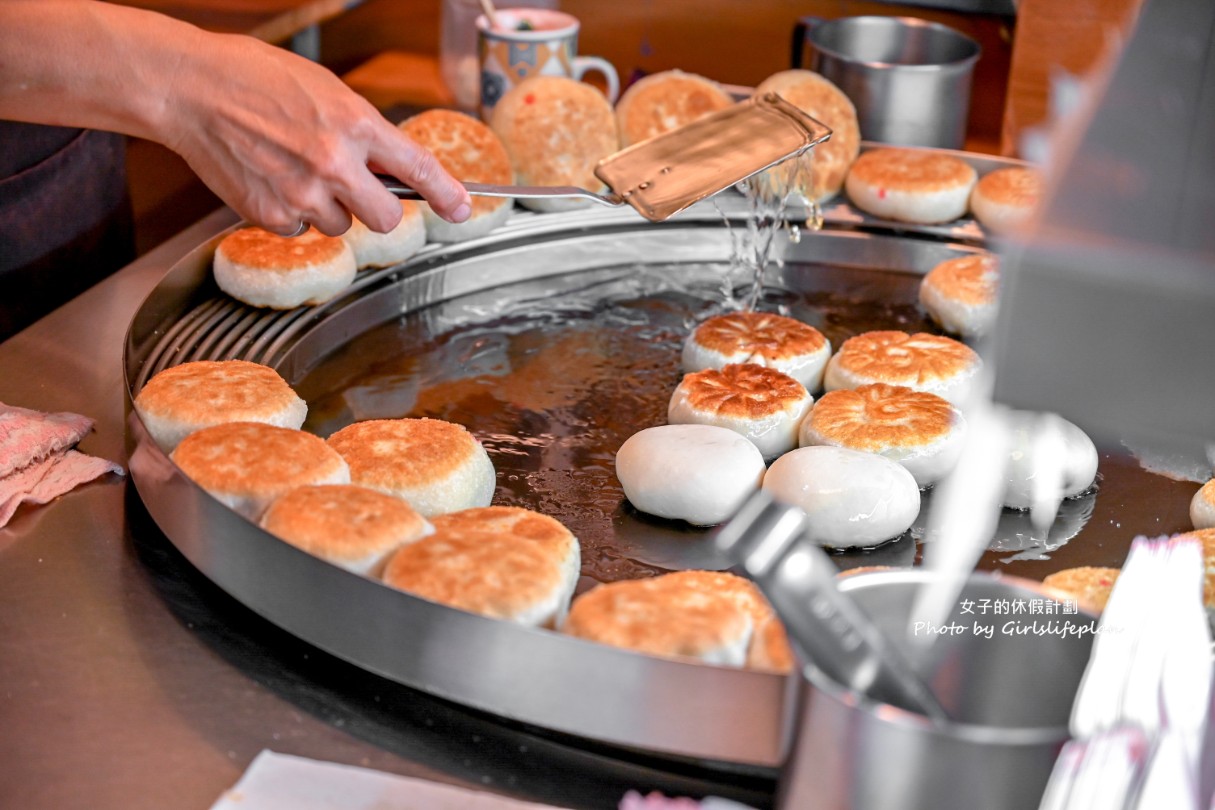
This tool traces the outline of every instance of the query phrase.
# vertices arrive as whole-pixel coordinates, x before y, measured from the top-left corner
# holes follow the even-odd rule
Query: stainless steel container
[[[917,634],[933,633],[934,639],[920,665],[953,721],[936,727],[927,719],[847,691],[810,665],[790,683],[797,689],[795,738],[782,772],[777,807],[804,810],[1032,810],[1037,809],[1057,753],[1068,737],[1067,723],[1073,699],[1089,656],[1096,619],[1082,613],[1061,613],[1064,606],[1045,595],[1036,582],[976,573],[967,584],[952,616],[941,626],[917,629]],[[891,638],[906,639],[906,625],[917,587],[929,579],[926,571],[903,571],[860,575],[840,584]]]
[[[863,139],[910,146],[961,148],[965,139],[973,67],[982,49],[972,38],[944,25],[908,17],[860,16],[826,20],[808,16],[799,21],[794,32],[793,65],[800,67],[804,45],[811,48],[809,67],[835,83],[855,103]]]

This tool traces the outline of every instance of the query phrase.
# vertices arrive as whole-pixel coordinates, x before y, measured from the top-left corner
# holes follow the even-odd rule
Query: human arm
[[[156,141],[179,153],[216,194],[245,218],[279,233],[291,233],[303,219],[330,235],[345,232],[352,212],[376,231],[387,231],[400,220],[399,203],[372,174],[371,168],[393,174],[419,190],[439,215],[457,222],[468,217],[468,194],[432,157],[326,69],[289,52],[245,36],[210,33],[160,14],[91,0],[0,0],[0,119],[109,130]]]

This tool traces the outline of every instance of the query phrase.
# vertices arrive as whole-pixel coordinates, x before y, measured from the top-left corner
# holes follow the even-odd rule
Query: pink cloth
[[[701,804],[696,800],[684,797],[669,798],[658,792],[652,792],[644,795],[636,791],[630,790],[623,796],[618,805],[618,810],[699,810]]]
[[[71,448],[92,429],[93,421],[87,417],[68,413],[49,414],[0,403],[0,527],[5,526],[21,503],[44,504],[84,483],[108,472],[124,474],[123,467],[106,460],[86,455]]]
[[[0,479],[48,456],[75,446],[93,428],[93,421],[86,417],[69,413],[50,414],[0,403]]]

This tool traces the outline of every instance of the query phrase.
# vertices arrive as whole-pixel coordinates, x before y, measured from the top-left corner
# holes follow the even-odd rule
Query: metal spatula
[[[721,527],[714,540],[717,550],[744,570],[762,590],[785,625],[791,644],[808,660],[839,683],[862,695],[926,716],[935,723],[945,723],[948,718],[939,700],[899,649],[849,596],[836,588],[836,569],[823,550],[807,540],[808,518],[801,509],[776,502],[762,490],[743,504],[731,521]]]
[[[504,186],[467,182],[463,183],[471,195],[521,198],[582,197],[611,207],[628,203],[650,221],[663,221],[691,205],[787,159],[800,154],[831,137],[831,130],[775,94],[767,93],[742,102],[680,128],[632,146],[605,158],[596,165],[595,174],[611,190],[604,194],[573,186]],[[387,189],[402,198],[418,198],[418,192],[396,179],[380,175]]]

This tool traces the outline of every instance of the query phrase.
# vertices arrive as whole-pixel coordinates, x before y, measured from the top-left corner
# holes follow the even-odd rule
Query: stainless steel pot
[[[835,83],[856,105],[862,138],[899,145],[961,148],[965,139],[973,67],[982,50],[972,38],[944,25],[908,17],[857,16],[828,20],[811,17],[801,18],[794,30],[793,67],[801,67],[804,45],[811,46],[809,67]]]
[[[1035,582],[989,574],[975,574],[968,582],[951,617],[941,626],[913,628],[916,635],[933,635],[918,664],[952,720],[939,726],[925,718],[847,691],[810,665],[790,683],[798,690],[796,736],[783,770],[777,807],[804,810],[975,810],[1033,810],[1038,806],[1057,753],[1069,736],[1067,725],[1073,699],[1089,657],[1096,619],[1081,612],[1068,613]],[[891,639],[906,639],[906,624],[917,589],[931,577],[926,571],[870,573],[843,581],[840,585]]]

